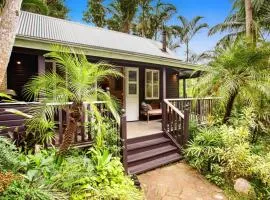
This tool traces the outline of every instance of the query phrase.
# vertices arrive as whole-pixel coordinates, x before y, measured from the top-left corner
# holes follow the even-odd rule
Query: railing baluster
[[[176,136],[175,125],[175,111],[172,111],[172,133],[176,139],[175,134]]]
[[[180,142],[179,134],[180,135],[181,135],[179,127],[179,123],[180,117],[179,115],[176,115],[176,134],[177,136],[176,137],[179,144]]]
[[[168,122],[169,128],[169,132],[171,135],[171,129],[172,131],[171,127],[172,129],[171,124],[171,107],[169,107],[169,111]]]
[[[85,105],[83,103],[82,107],[82,111],[81,122],[81,141],[84,142],[85,140],[85,124],[86,126],[85,122],[86,124],[86,119],[85,115],[86,115]]]
[[[58,132],[58,138],[59,136],[58,140],[59,145],[60,144],[62,143],[63,135],[63,109],[61,109],[63,108],[59,109],[58,118],[59,127]],[[55,140],[57,141],[56,137]],[[56,142],[55,143],[56,145]]]

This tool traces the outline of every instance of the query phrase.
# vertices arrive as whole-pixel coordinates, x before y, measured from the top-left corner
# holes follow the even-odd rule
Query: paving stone
[[[201,175],[184,162],[179,163],[175,164],[154,170],[138,176],[140,182],[144,191],[146,200],[226,200],[226,198],[222,192],[222,190],[216,186],[210,183]]]

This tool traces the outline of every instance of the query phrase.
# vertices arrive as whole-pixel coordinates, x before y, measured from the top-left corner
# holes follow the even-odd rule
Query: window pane
[[[158,83],[159,79],[159,75],[158,77],[159,73],[157,72],[153,72],[153,81],[154,83]]]
[[[159,85],[155,84],[153,87],[153,97],[158,97],[159,95]]]
[[[146,93],[146,97],[151,98],[152,98],[152,84],[147,84]]]
[[[131,83],[129,83],[129,94],[130,94],[133,95],[131,94],[136,95],[137,93],[137,84]]]
[[[152,72],[150,71],[148,72],[146,72],[146,82],[148,83],[152,83]]]
[[[52,73],[53,71],[53,63],[51,62],[45,62],[45,72],[48,73],[48,72]]]
[[[129,81],[137,81],[137,72],[135,71],[129,71]]]

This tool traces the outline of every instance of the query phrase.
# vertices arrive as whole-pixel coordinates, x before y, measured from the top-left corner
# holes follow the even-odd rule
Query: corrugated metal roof
[[[93,27],[86,25],[74,22],[41,15],[22,11],[20,15],[19,25],[17,33],[17,37],[22,38],[31,38],[35,39],[61,43],[66,44],[73,44],[94,47],[123,51],[154,56],[167,58],[171,59],[180,60],[174,52],[168,50],[168,52],[164,52],[161,50],[162,44],[156,41],[119,32],[109,30],[101,28]]]

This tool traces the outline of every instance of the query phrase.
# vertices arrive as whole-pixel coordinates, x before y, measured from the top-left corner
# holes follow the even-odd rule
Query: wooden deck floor
[[[147,123],[147,121],[142,121],[128,122],[127,125],[127,137],[128,139],[133,138],[159,133],[162,131],[162,126],[161,119],[157,120],[152,120]]]

